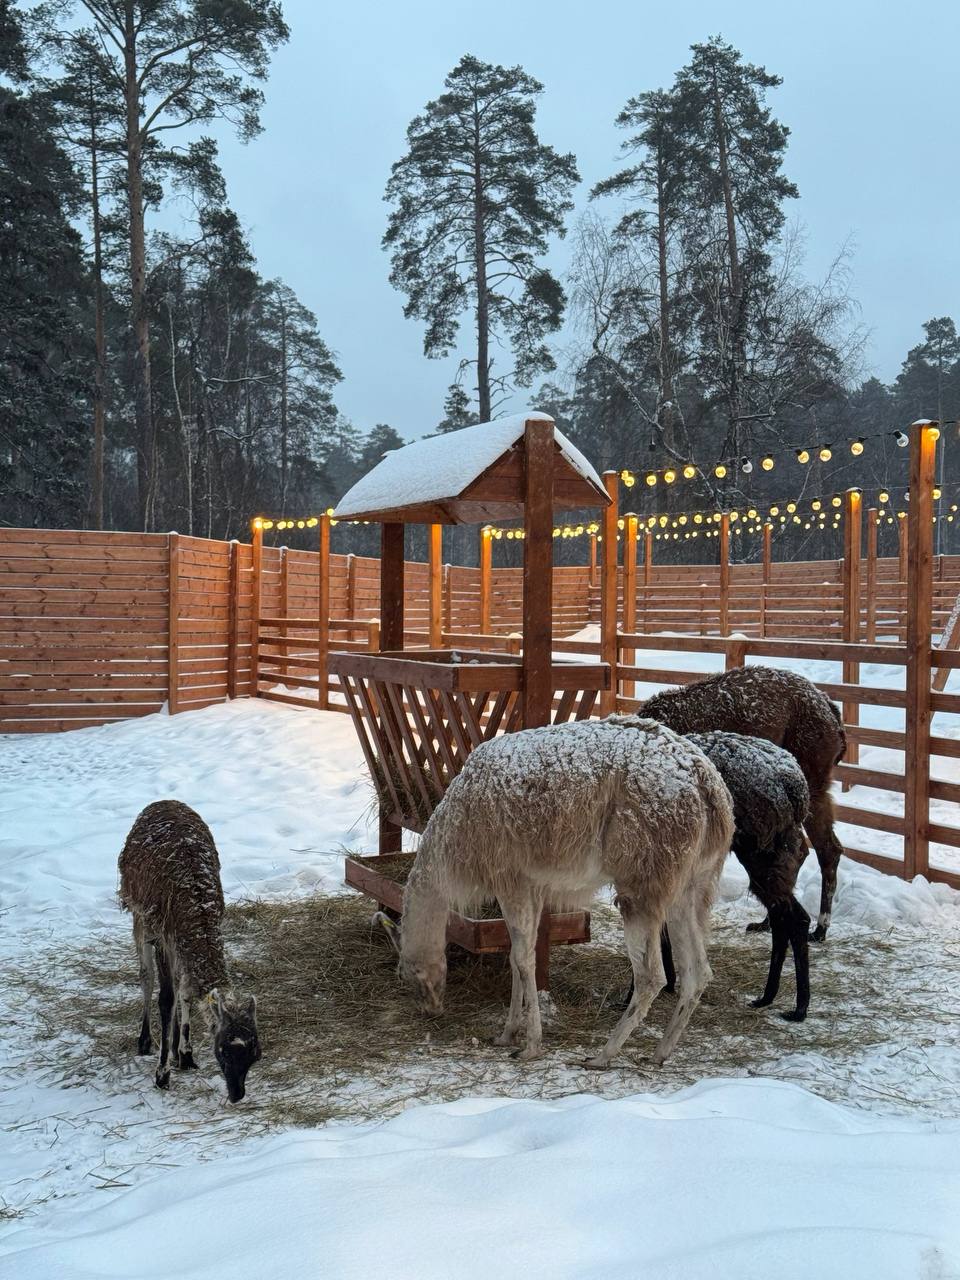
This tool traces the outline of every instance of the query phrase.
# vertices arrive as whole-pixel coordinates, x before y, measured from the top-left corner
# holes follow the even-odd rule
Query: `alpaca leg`
[[[791,903],[790,936],[795,968],[797,1002],[794,1010],[783,1015],[785,1020],[799,1022],[805,1020],[810,1000],[809,955],[808,939],[810,919],[807,913],[798,901],[794,898]]]
[[[763,994],[751,1002],[752,1007],[757,1008],[766,1007],[772,1003],[778,993],[783,964],[789,942],[790,932],[789,918],[792,914],[789,904],[781,902],[770,904],[769,915],[771,923],[771,958],[765,988]]]
[[[495,1045],[505,1047],[514,1045],[523,1020],[523,999],[524,985],[517,959],[518,950],[523,944],[511,935],[510,967],[512,980],[510,1005],[504,1029],[494,1040]]]
[[[155,1082],[158,1088],[165,1089],[169,1088],[170,1074],[170,1054],[172,1013],[174,1004],[174,990],[172,974],[168,958],[162,948],[158,946],[156,950],[156,957],[159,982],[159,1004],[161,1023],[161,1045],[159,1061],[156,1069]]]
[[[138,1055],[143,1056],[151,1054],[153,1048],[150,1023],[151,1008],[154,985],[155,966],[153,948],[153,944],[145,939],[139,922],[134,920],[134,939],[138,954],[139,972],[143,1006],[138,1042]]]
[[[605,1069],[647,1013],[653,1001],[664,986],[665,978],[660,943],[660,922],[640,914],[629,898],[621,898],[619,902],[627,951],[633,968],[633,986],[630,1001],[601,1052],[583,1064],[590,1068]]]
[[[665,924],[661,930],[660,939],[661,956],[665,977],[665,985],[663,989],[668,993],[673,994],[676,988],[676,973],[668,928]],[[635,991],[635,983],[632,977],[630,986],[625,995],[620,999],[618,1007],[624,1010],[628,1007]]]
[[[712,975],[704,943],[705,925],[694,897],[697,891],[695,885],[684,897],[667,919],[673,946],[678,978],[678,1000],[654,1056],[655,1065],[662,1065],[676,1047]]]
[[[511,1055],[521,1061],[530,1061],[542,1056],[542,1026],[536,982],[536,942],[538,926],[543,907],[543,894],[534,891],[527,895],[506,902],[502,896],[499,900],[511,939],[511,960],[516,957],[519,988],[522,998],[522,1020],[525,1024],[526,1036],[525,1046]],[[514,1034],[512,1020],[517,1014],[513,999],[503,1035]]]
[[[831,917],[832,904],[836,888],[838,866],[843,850],[834,828],[833,804],[828,792],[824,790],[815,795],[811,795],[810,811],[804,825],[815,850],[821,872],[821,899],[817,925],[810,939],[817,942],[825,940]]]
[[[190,1000],[187,985],[182,979],[178,985],[177,996],[177,1024],[179,1035],[174,1037],[174,1064],[181,1069],[194,1069],[197,1065],[193,1057],[190,1039]]]

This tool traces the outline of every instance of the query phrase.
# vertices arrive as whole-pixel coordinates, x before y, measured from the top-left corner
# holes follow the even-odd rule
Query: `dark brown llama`
[[[718,730],[765,739],[791,752],[801,768],[809,790],[809,809],[803,823],[820,865],[822,884],[820,910],[812,941],[823,941],[828,930],[842,848],[834,829],[833,806],[829,791],[834,767],[844,755],[846,740],[839,709],[806,678],[793,672],[758,665],[733,669],[683,687],[660,692],[641,704],[635,714],[656,719],[683,735]]]
[[[119,858],[121,906],[133,913],[133,932],[139,960],[143,1005],[138,1051],[142,1056],[152,1052],[150,1012],[155,970],[159,978],[159,1007],[161,1018],[161,1045],[155,1080],[158,1088],[169,1089],[171,1053],[174,1065],[181,1069],[195,1068],[190,1038],[190,1012],[193,1001],[201,1001],[212,1031],[214,1053],[226,1082],[229,1099],[235,1103],[244,1097],[247,1071],[261,1057],[254,997],[239,998],[230,993],[221,932],[224,905],[218,853],[210,830],[197,813],[179,801],[165,800],[146,806],[133,825]]]

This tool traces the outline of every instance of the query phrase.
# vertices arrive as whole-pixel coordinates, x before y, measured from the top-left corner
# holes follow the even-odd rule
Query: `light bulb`
[[[833,508],[838,508],[842,506],[842,498],[836,494],[831,500]]]
[[[816,499],[811,502],[811,509],[814,511],[820,511],[822,506],[820,499]]]
[[[850,450],[854,456],[858,456],[862,454],[864,450],[864,442],[862,438],[860,438],[851,443]]]
[[[683,470],[683,475],[685,479],[692,479],[696,474],[696,469],[693,465],[687,464]]]
[[[753,470],[753,463],[748,457],[741,460],[741,469],[743,473],[750,474]]]
[[[786,507],[787,512],[791,514],[795,513],[796,509],[796,504],[793,502],[789,502]]]
[[[885,490],[881,490],[878,494],[878,499],[882,504],[886,504],[889,500],[890,494]]]
[[[715,467],[714,473],[716,477],[722,479],[727,475],[727,467],[721,463]]]
[[[670,484],[674,482],[676,478],[676,472],[672,469],[667,469],[664,473],[664,479],[665,483]]]
[[[775,464],[774,459],[768,455],[761,460],[761,466],[764,471],[769,471],[773,469]]]
[[[645,480],[647,485],[652,487],[656,485],[657,481],[657,477],[656,474],[651,472],[646,475]]]
[[[909,443],[909,438],[903,431],[896,431],[894,434],[896,443],[898,447],[906,447]]]
[[[827,446],[823,446],[819,451],[819,459],[824,462],[829,461],[832,457],[832,450]]]
[[[809,450],[803,448],[796,451],[797,461],[802,464],[805,464],[809,462],[810,457]]]
[[[770,507],[770,515],[776,517],[779,513],[779,507],[775,505]]]

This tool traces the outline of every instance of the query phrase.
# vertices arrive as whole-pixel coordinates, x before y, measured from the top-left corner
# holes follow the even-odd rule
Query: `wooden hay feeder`
[[[390,454],[343,497],[334,517],[381,521],[380,653],[331,653],[328,668],[339,679],[377,792],[380,812],[380,857],[399,852],[403,827],[419,833],[474,746],[496,734],[591,716],[601,692],[610,688],[611,670],[604,662],[553,657],[552,648],[553,531],[555,511],[608,505],[609,499],[594,469],[559,432],[547,415],[532,414],[473,427],[416,443]],[[404,524],[481,523],[521,517],[524,523],[522,654],[403,647]],[[345,880],[396,913],[402,909],[402,886],[377,866],[378,858],[348,858]],[[543,917],[538,942],[538,984],[546,987],[549,944],[589,940],[589,915],[579,912]],[[508,951],[509,941],[503,919],[470,920],[451,914],[447,937],[474,952]]]

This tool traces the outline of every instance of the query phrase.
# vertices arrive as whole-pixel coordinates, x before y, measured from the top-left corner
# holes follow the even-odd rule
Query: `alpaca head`
[[[251,1066],[260,1059],[261,1053],[256,1020],[256,999],[252,996],[226,999],[215,989],[211,994],[209,1003],[214,1054],[226,1082],[228,1096],[231,1103],[239,1102],[244,1096],[246,1076]]]
[[[400,970],[402,978],[413,990],[420,1005],[425,1013],[435,1015],[442,1013],[443,1009],[447,971],[447,964],[445,952],[442,948],[436,953],[421,951],[413,952],[401,951]]]

